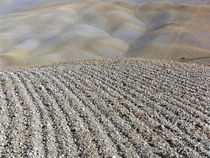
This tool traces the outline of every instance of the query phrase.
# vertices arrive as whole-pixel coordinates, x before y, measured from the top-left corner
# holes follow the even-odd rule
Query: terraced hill
[[[40,67],[21,70],[0,71],[0,157],[103,157],[201,157],[209,157],[210,144],[209,143],[210,135],[209,131],[210,101],[209,85],[210,81],[210,69],[209,67],[173,62],[131,59],[112,59],[106,60],[99,60],[83,61],[79,60],[71,63],[60,64],[44,67]]]

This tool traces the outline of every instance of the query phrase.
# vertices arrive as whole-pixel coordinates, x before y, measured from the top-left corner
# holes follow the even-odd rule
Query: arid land
[[[31,68],[19,70],[0,71],[0,103],[1,101],[0,113],[1,117],[0,122],[0,157],[57,157],[186,157],[209,157],[209,110],[210,95],[209,91],[210,75],[210,68],[205,66],[199,66],[195,64],[184,64],[176,62],[170,62],[154,60],[124,59],[105,59],[101,60],[87,60],[36,68]]]
[[[135,158],[141,157],[146,158],[152,157],[199,158],[210,158],[210,66],[210,17],[210,5],[209,0],[133,0],[115,1],[105,0],[91,1],[61,0],[59,4],[54,0],[44,0],[40,1],[24,0],[5,0],[0,2],[0,157],[4,158],[19,157],[41,158],[70,157],[106,157],[116,158],[120,157]]]

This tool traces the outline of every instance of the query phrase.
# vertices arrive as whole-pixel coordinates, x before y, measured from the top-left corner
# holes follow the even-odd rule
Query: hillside
[[[185,3],[177,2],[173,1],[160,1],[148,3],[138,3],[127,1],[118,1],[96,2],[89,1],[58,3],[49,3],[38,6],[17,12],[0,16],[0,69],[11,67],[26,67],[32,65],[43,65],[61,62],[66,62],[76,59],[86,59],[110,57],[121,57],[169,60],[210,65],[210,19],[210,7],[207,1],[189,1]],[[15,6],[15,1],[11,8]],[[27,3],[32,5],[34,3]]]
[[[193,64],[187,64],[154,60],[124,59],[117,59],[90,60],[78,60],[73,62],[42,67],[1,71],[0,76],[0,157],[97,157],[101,156],[106,157],[184,157],[208,158],[210,146],[209,124],[210,80],[210,68]]]

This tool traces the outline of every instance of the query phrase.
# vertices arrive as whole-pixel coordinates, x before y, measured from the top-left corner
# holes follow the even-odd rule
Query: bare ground
[[[210,67],[174,62],[132,59],[113,59],[107,60],[103,60],[79,61],[63,64],[34,68],[0,71],[0,157],[146,157],[209,157],[210,145],[209,139],[210,139],[209,127],[210,123],[210,109],[209,105],[210,101],[209,85],[210,81]]]

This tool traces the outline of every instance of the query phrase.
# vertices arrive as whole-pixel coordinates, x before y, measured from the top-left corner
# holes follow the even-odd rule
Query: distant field
[[[38,4],[45,3],[40,1],[24,3],[16,3],[19,1],[11,1],[5,8],[7,12],[12,12],[12,14],[3,14],[0,18],[0,69],[11,67],[25,67],[31,65],[43,65],[79,59],[85,59],[111,57],[118,57],[156,59],[171,60],[185,62],[190,62],[209,65],[210,63],[210,7],[208,1],[194,1],[194,0],[182,2],[177,0],[171,1],[155,1],[151,3],[146,3],[146,1],[117,1],[97,2],[87,1],[59,3],[54,2],[36,6]],[[15,8],[22,11],[16,12]],[[14,9],[9,11],[9,7]]]

